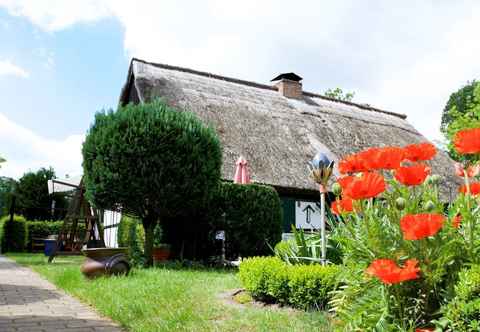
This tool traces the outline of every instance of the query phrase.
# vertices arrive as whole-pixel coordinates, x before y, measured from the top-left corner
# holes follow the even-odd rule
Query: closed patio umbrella
[[[234,183],[241,184],[246,184],[250,183],[250,178],[247,165],[248,165],[247,161],[246,160],[243,156],[240,156],[236,163],[236,169],[234,179]]]

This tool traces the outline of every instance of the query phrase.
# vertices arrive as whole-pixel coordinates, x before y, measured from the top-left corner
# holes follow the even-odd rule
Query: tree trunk
[[[156,223],[156,220],[148,218],[144,218],[142,222],[144,228],[145,234],[144,252],[145,260],[145,267],[149,267],[153,266],[153,251],[154,235],[154,231]]]

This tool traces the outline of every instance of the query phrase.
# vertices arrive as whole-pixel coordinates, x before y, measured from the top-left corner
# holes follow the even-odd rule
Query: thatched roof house
[[[221,76],[184,68],[146,62],[138,59],[132,59],[126,83],[120,97],[120,104],[146,102],[157,97],[163,97],[173,106],[191,111],[217,130],[223,146],[223,175],[225,179],[233,179],[236,159],[242,154],[248,161],[253,181],[274,186],[282,196],[313,198],[317,197],[316,187],[309,177],[307,163],[317,151],[323,151],[337,162],[342,156],[373,146],[395,145],[400,146],[427,140],[407,121],[405,115],[382,110],[366,105],[336,100],[302,90],[301,77],[292,73],[276,76],[277,85],[266,85]],[[439,152],[432,164],[433,171],[443,176],[442,193],[445,199],[455,192],[459,180],[455,178],[452,160],[443,152]]]

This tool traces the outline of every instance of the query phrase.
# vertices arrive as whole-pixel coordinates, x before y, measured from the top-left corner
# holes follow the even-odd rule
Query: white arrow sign
[[[296,201],[295,205],[296,207],[295,216],[296,214],[295,223],[297,229],[320,229],[320,208],[317,202]]]

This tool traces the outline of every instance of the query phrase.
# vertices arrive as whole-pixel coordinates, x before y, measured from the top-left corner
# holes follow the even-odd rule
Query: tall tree
[[[50,167],[51,168],[42,168],[35,172],[27,172],[20,178],[16,187],[15,194],[17,197],[17,210],[28,220],[42,220],[59,219],[63,218],[64,214],[60,209],[65,208],[66,204],[65,199],[61,196],[57,196],[49,195],[47,186],[48,180],[56,178],[54,169]],[[55,207],[58,209],[52,217],[51,207],[53,198],[56,202]]]
[[[355,93],[353,92],[345,92],[340,88],[336,88],[334,89],[329,89],[324,92],[324,95],[327,97],[339,100],[346,101],[352,101],[355,95]]]
[[[150,104],[130,105],[120,108],[117,112],[97,113],[94,122],[89,131],[83,146],[83,166],[87,197],[98,207],[109,208],[121,206],[125,212],[133,214],[141,218],[145,233],[144,252],[147,266],[152,266],[152,256],[154,228],[162,219],[182,215],[190,215],[194,212],[202,209],[208,201],[219,183],[221,162],[221,151],[218,138],[212,129],[204,126],[192,113],[176,110],[157,100]]]
[[[1,217],[8,214],[10,208],[12,196],[15,189],[16,183],[14,179],[6,177],[1,177],[0,175],[0,217]]]
[[[448,142],[448,151],[450,156],[455,160],[461,161],[466,160],[474,161],[475,156],[464,156],[458,155],[453,147],[452,139],[459,130],[478,127],[480,126],[480,82],[475,80],[468,83],[457,91],[451,94],[442,114],[441,130]]]

